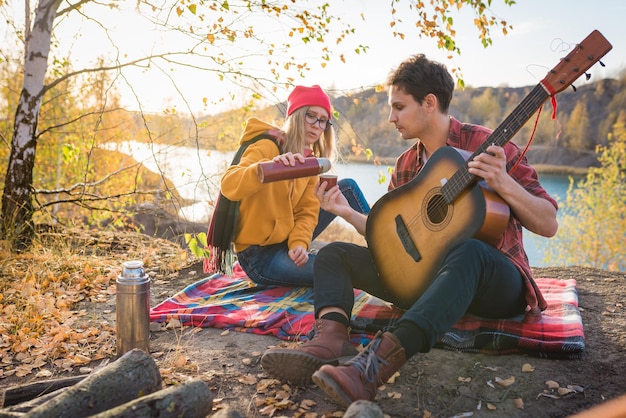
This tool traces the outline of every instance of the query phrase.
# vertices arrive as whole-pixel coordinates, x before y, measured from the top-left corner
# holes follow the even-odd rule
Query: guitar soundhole
[[[440,192],[440,188],[436,188],[429,191],[426,195],[424,201],[425,205],[422,209],[422,213],[425,217],[424,221],[429,229],[436,231],[444,229],[451,219],[450,212],[452,206],[448,205],[442,194]]]

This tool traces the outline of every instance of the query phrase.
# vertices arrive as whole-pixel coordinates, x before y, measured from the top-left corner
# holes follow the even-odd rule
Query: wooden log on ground
[[[171,418],[181,417],[190,418],[205,418],[212,412],[212,396],[208,385],[200,379],[194,379],[187,382],[172,386],[145,396],[92,416],[89,418],[139,418],[148,417]]]
[[[211,418],[244,418],[244,416],[240,413],[238,411],[227,408],[225,409],[221,409],[211,416]]]
[[[9,416],[15,416],[6,414],[20,413],[24,413],[28,412],[47,401],[69,389],[69,387],[64,387],[54,391],[18,404],[9,406],[0,410],[0,418],[6,418]]]
[[[161,389],[162,381],[157,365],[149,354],[139,349],[135,349],[126,353],[115,361],[79,382],[58,395],[31,410],[28,414],[28,418],[77,418],[90,416],[115,407]]]
[[[0,398],[2,401],[0,407],[5,407],[19,404],[54,391],[58,389],[74,385],[85,378],[86,374],[79,376],[74,376],[55,379],[45,380],[14,386],[3,389],[0,393]]]

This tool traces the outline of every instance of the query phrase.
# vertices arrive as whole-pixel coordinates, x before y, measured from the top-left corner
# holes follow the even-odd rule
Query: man
[[[443,256],[441,264],[427,290],[418,298],[410,303],[394,300],[381,281],[368,248],[349,243],[336,242],[323,247],[319,252],[314,265],[315,334],[312,340],[295,349],[270,349],[262,357],[263,368],[270,375],[296,383],[306,383],[309,378],[337,401],[346,406],[357,400],[375,400],[377,388],[396,372],[413,354],[429,352],[437,340],[467,312],[486,318],[508,318],[524,313],[531,315],[540,313],[547,305],[534,282],[523,246],[522,227],[542,236],[552,237],[557,231],[557,205],[538,182],[536,172],[523,157],[517,165],[521,152],[517,146],[509,142],[502,147],[493,145],[467,163],[469,173],[479,177],[509,205],[511,214],[505,230],[496,248],[475,238],[459,241]],[[415,55],[402,63],[387,79],[391,121],[404,140],[418,140],[397,159],[389,190],[394,189],[412,180],[436,151],[446,145],[473,152],[489,138],[491,130],[480,126],[464,124],[447,114],[454,89],[454,81],[444,65],[429,60],[423,55]],[[378,336],[361,352],[342,365],[343,358],[349,356],[354,349],[349,342],[349,322],[354,302],[354,287],[404,307],[406,311],[393,329]],[[361,234],[365,234],[367,216],[351,210],[335,187],[327,191],[317,186],[316,193],[323,208],[340,216],[353,225]]]

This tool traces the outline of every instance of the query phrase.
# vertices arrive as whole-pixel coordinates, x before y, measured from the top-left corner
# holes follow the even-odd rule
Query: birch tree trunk
[[[44,89],[44,80],[48,65],[48,56],[50,51],[53,22],[62,0],[39,0],[32,29],[26,40],[23,85],[16,111],[12,143],[3,192],[0,231],[0,238],[8,240],[16,250],[22,250],[29,247],[33,238],[34,226],[32,222],[33,210],[32,196],[33,188],[33,172],[35,160],[37,140],[37,129]]]

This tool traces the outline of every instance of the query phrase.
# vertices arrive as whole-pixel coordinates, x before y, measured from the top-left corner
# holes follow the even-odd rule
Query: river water
[[[210,215],[208,202],[216,199],[220,177],[233,158],[235,152],[225,152],[202,150],[190,147],[178,146],[148,145],[132,141],[116,144],[114,149],[132,156],[152,171],[163,173],[176,187],[183,198],[190,199],[197,203],[181,209],[180,215],[191,221],[208,222]],[[371,205],[386,192],[389,179],[389,166],[377,166],[372,163],[350,163],[348,164],[335,164],[332,170],[336,172],[340,178],[350,177],[356,180]],[[552,241],[525,230],[524,244],[532,267],[546,267],[542,252]],[[564,210],[563,205],[569,185],[568,176],[540,175],[540,180],[545,189],[553,196],[560,198],[561,205],[560,212]]]

